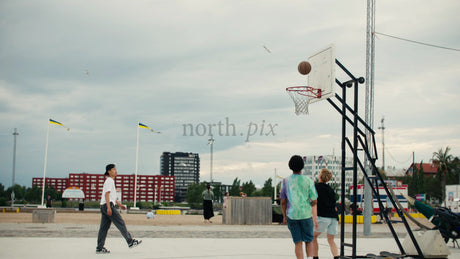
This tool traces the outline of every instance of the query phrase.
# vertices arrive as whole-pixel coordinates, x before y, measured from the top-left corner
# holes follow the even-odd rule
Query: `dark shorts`
[[[294,244],[302,241],[305,242],[312,242],[313,240],[313,230],[314,226],[312,218],[305,219],[299,220],[292,220],[288,218],[287,219],[288,229],[290,230],[293,240]]]

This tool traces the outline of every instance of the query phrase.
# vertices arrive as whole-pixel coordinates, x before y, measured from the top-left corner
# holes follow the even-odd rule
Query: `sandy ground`
[[[163,226],[197,225],[210,224],[208,223],[204,223],[202,215],[155,215],[155,219],[147,219],[144,214],[130,214],[122,211],[122,217],[128,225],[140,225]],[[82,212],[76,211],[71,213],[67,212],[61,212],[57,211],[55,218],[55,223],[87,224],[92,225],[98,225],[100,222],[100,213],[96,212]],[[25,212],[13,213],[0,213],[0,223],[32,223],[32,212]],[[222,225],[222,215],[216,215],[211,220],[213,225]],[[423,218],[416,219],[421,223],[429,226],[433,226],[427,219]],[[417,226],[409,220],[407,221],[412,228]]]
[[[145,214],[132,214],[122,213],[122,216],[127,225],[150,225],[157,226],[180,225],[200,225],[204,224],[202,215],[155,215],[155,219],[146,219]],[[83,212],[67,213],[59,213],[59,210],[55,216],[55,223],[66,223],[83,224],[98,225],[100,222],[100,213],[87,213]],[[0,213],[0,223],[32,223],[32,213]],[[217,215],[211,219],[212,224],[222,225],[222,216]]]

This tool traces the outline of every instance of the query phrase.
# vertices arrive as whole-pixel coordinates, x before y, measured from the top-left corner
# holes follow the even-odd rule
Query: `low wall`
[[[272,223],[272,201],[270,197],[228,197],[226,207],[223,212],[223,224],[238,225],[264,225]]]

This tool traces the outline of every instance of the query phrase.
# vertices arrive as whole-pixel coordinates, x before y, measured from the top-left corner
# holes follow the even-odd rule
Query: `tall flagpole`
[[[50,123],[48,121],[48,125],[46,139],[45,153],[44,164],[44,170],[43,174],[42,189],[41,206],[44,206],[44,199],[45,185],[46,175],[47,159],[48,145],[49,131],[50,127]]]
[[[137,137],[136,154],[136,159],[135,172],[135,176],[134,193],[134,208],[138,208],[136,207],[137,195],[137,178],[138,166],[138,162],[139,144],[139,123],[138,121],[137,130]]]
[[[140,127],[148,129],[152,132],[160,134],[162,132],[156,132],[146,125],[142,124],[139,122],[138,121],[137,131],[137,135],[136,154],[136,158],[135,175],[134,194],[134,207],[131,208],[134,209],[139,209],[136,207],[137,195],[137,180],[138,166],[138,162],[139,144],[139,129]]]

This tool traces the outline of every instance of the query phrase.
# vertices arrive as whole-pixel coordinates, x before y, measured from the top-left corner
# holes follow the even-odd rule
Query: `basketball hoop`
[[[306,86],[293,86],[295,87],[290,87],[286,88],[287,93],[289,94],[295,105],[295,111],[296,115],[304,114],[307,115],[308,113],[308,107],[310,103],[313,100],[321,98],[321,89],[317,89],[312,87]]]

